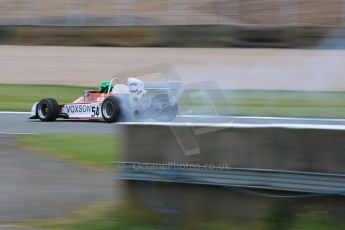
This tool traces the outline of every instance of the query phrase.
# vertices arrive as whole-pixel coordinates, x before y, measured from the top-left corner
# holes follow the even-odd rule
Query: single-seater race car
[[[39,119],[42,121],[54,121],[59,118],[78,120],[100,120],[108,122],[127,121],[138,121],[148,119],[153,119],[157,121],[170,121],[175,119],[178,111],[178,99],[182,92],[182,85],[180,81],[152,82],[147,83],[135,78],[128,78],[127,85],[121,84],[116,77],[109,82],[103,82],[100,87],[99,91],[84,90],[84,94],[79,98],[71,103],[58,104],[56,100],[52,98],[43,99],[33,105],[29,119]]]

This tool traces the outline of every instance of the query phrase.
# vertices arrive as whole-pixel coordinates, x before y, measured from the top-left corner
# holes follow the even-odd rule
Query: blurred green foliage
[[[106,46],[129,47],[149,46],[150,47],[285,47],[303,47],[324,48],[344,48],[343,40],[344,34],[341,30],[337,33],[332,33],[336,27],[332,26],[309,25],[307,26],[264,26],[260,25],[254,26],[222,25],[187,25],[127,26],[46,26],[42,25],[36,26],[0,26],[0,44],[5,45],[39,45],[62,46]],[[333,41],[328,43],[322,42],[325,38],[329,38]]]
[[[190,229],[213,230],[267,230],[271,229],[278,230],[339,230],[344,229],[344,225],[340,224],[325,211],[311,210],[307,210],[303,213],[291,213],[291,215],[284,215],[287,213],[279,211],[276,214],[277,209],[272,209],[267,218],[263,218],[255,221],[246,219],[242,220],[227,219],[211,222],[207,220],[185,219],[187,217],[180,216],[182,219],[176,223],[164,220],[166,218],[153,220],[155,218],[138,218],[138,215],[127,215],[128,209],[115,204],[108,203],[106,204],[99,204],[84,208],[69,217],[58,219],[34,221],[26,224],[43,229],[70,230],[82,229],[87,230],[105,230],[128,229],[132,230],[137,229]],[[134,210],[134,212],[144,212],[148,210]],[[140,216],[146,216],[151,214],[147,213]],[[281,205],[280,210],[285,209]]]

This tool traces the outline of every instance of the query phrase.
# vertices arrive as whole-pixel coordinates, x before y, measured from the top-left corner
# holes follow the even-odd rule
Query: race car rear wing
[[[182,82],[180,81],[168,81],[164,82],[150,82],[144,83],[144,88],[148,90],[167,90],[178,89],[182,89]]]
[[[139,100],[149,91],[156,90],[161,91],[165,91],[169,95],[169,99],[171,103],[172,104],[176,103],[178,99],[181,95],[183,91],[182,81],[173,81],[151,82],[144,82],[138,79],[134,78],[128,78],[128,84],[130,95],[130,97],[134,100],[132,101]]]
[[[122,79],[128,79],[128,83],[129,91],[133,92],[136,90],[142,91],[149,90],[166,90],[168,94],[176,98],[180,97],[183,91],[183,85],[181,80],[179,82],[180,78],[174,66],[170,64],[166,63],[158,63],[160,64],[133,69],[122,72],[117,73],[113,76]],[[134,77],[128,78],[130,76],[137,76],[135,77],[143,76],[147,76],[153,74],[157,74],[162,77],[162,81],[156,82],[142,82]],[[135,82],[139,83],[138,85],[130,84],[133,79],[135,84]],[[112,79],[115,81],[119,81],[116,79]]]

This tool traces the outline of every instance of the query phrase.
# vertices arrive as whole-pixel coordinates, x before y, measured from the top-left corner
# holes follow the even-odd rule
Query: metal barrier
[[[150,211],[165,216],[167,220],[177,219],[181,217],[204,220],[206,215],[208,220],[218,220],[223,218],[235,220],[267,218],[272,207],[297,213],[305,211],[302,207],[316,206],[333,216],[342,216],[345,190],[344,152],[345,146],[344,142],[345,134],[344,130],[313,129],[277,127],[273,128],[264,127],[260,128],[254,127],[245,128],[206,124],[202,125],[184,124],[134,124],[123,124],[124,138],[124,155],[122,161],[114,164],[117,169],[116,178],[123,181],[126,196],[124,200],[128,207],[145,212]]]
[[[203,166],[176,164],[143,163],[137,162],[119,162],[114,164],[121,170],[117,178],[124,180],[141,181],[164,182],[183,183],[192,184],[207,185],[227,187],[260,189],[309,193],[316,195],[345,195],[345,175],[341,174],[310,173],[306,172],[299,172],[276,170],[227,168],[223,167],[214,168]]]

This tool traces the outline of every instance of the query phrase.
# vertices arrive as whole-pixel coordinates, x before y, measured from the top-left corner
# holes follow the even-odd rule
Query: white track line
[[[269,120],[302,120],[319,121],[317,120],[324,121],[344,121],[345,123],[345,119],[325,118],[307,118],[287,117],[275,117],[255,116],[227,116],[207,115],[178,115],[177,118],[210,118],[235,119],[250,119]],[[0,111],[0,114],[19,114],[28,115],[32,113],[30,112],[25,112],[5,111]]]
[[[324,121],[345,121],[345,119],[327,118],[307,118],[287,117],[275,117],[255,116],[226,116],[206,115],[179,115],[176,117],[181,118],[214,118],[233,119],[251,119],[270,120],[300,120],[319,121],[317,120]]]
[[[132,125],[141,125],[164,126],[179,126],[192,127],[190,128],[197,127],[203,127],[226,128],[276,128],[299,129],[305,129],[338,130],[345,130],[345,125],[328,125],[306,124],[286,124],[282,123],[276,124],[255,124],[233,123],[201,123],[179,122],[121,122],[117,124]]]
[[[5,132],[0,132],[0,135],[38,135],[38,133],[19,133]]]
[[[23,114],[27,115],[31,113],[29,112],[20,112],[6,111],[0,111],[0,114],[22,114],[25,115]]]
[[[177,118],[225,118],[230,119],[230,122],[216,123],[202,123],[198,122],[194,123],[190,122],[120,122],[116,124],[137,125],[151,125],[158,126],[156,125],[175,126],[179,126],[204,127],[206,126],[224,128],[279,128],[302,129],[311,129],[334,130],[345,130],[345,125],[332,125],[310,124],[294,124],[282,123],[260,124],[252,124],[240,123],[235,121],[231,121],[232,117],[234,119],[238,118],[251,119],[262,119],[267,120],[271,119],[282,120],[305,120],[336,121],[345,121],[345,119],[317,118],[298,118],[280,117],[276,117],[238,116],[222,116],[192,115],[178,115]],[[20,112],[4,111],[0,111],[0,114],[30,114],[30,112]],[[0,132],[0,134],[4,134],[23,135],[38,134],[36,133],[6,133]]]

